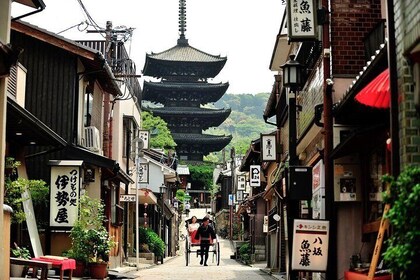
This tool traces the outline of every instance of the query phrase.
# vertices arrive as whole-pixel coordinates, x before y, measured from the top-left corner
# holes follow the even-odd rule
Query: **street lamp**
[[[289,90],[288,95],[288,99],[289,103],[288,107],[289,137],[289,166],[293,166],[298,164],[298,160],[296,151],[297,145],[296,111],[296,94],[302,83],[302,70],[303,66],[299,62],[295,60],[295,55],[290,55],[290,60],[280,67],[283,69],[283,86]],[[288,199],[287,204],[288,219],[287,223],[288,235],[288,256],[289,262],[287,268],[290,276],[289,279],[293,280],[297,279],[297,272],[291,270],[293,237],[293,220],[297,217],[299,210],[299,201]],[[289,179],[289,191],[291,190],[290,181]]]
[[[160,194],[161,194],[162,206],[161,226],[161,238],[165,243],[165,238],[164,233],[165,229],[164,222],[165,224],[164,205],[164,195],[166,192],[167,188],[163,182],[162,184],[159,188]],[[163,257],[165,256],[162,256],[161,264],[162,263],[163,265]]]

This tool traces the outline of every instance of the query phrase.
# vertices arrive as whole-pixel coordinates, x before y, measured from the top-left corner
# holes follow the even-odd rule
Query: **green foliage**
[[[4,204],[8,205],[13,209],[12,218],[12,223],[21,223],[26,220],[26,216],[23,207],[23,202],[29,198],[22,197],[22,195],[27,189],[33,199],[34,205],[43,204],[48,207],[48,200],[49,188],[43,180],[30,180],[22,178],[17,178],[17,168],[21,163],[18,161],[16,161],[12,158],[6,158],[6,166],[11,172],[6,176],[4,190]]]
[[[11,253],[13,257],[25,259],[31,259],[31,255],[29,250],[28,249],[24,247],[19,247],[15,242],[14,244],[14,248],[11,248]]]
[[[192,183],[200,188],[200,187],[204,187],[206,189],[210,189],[213,185],[213,177],[214,165],[213,163],[209,163],[203,162],[204,163],[190,164],[188,166],[190,171]]]
[[[240,258],[243,263],[247,265],[251,263],[251,248],[249,243],[245,243],[239,248],[239,252]]]
[[[165,245],[163,241],[154,231],[149,228],[140,227],[139,230],[139,235],[140,243],[143,244],[147,244],[148,246],[150,251],[154,253],[154,255],[160,257],[164,255]]]
[[[384,195],[384,202],[390,204],[390,209],[386,216],[392,226],[392,234],[387,243],[388,246],[384,254],[384,259],[392,271],[400,274],[400,279],[404,280],[419,279],[420,269],[418,262],[420,258],[420,214],[418,207],[420,204],[420,166],[412,166],[405,169],[399,176],[397,180],[390,176],[384,176],[383,180],[390,185],[390,193]]]
[[[217,128],[212,128],[204,132],[217,135],[227,135],[231,134],[233,138],[230,144],[224,149],[228,151],[234,146],[237,155],[244,155],[250,146],[251,141],[259,138],[261,133],[267,133],[272,132],[275,128],[273,125],[266,124],[263,118],[263,113],[270,93],[260,93],[255,95],[249,94],[225,94],[219,101],[214,104],[214,107],[221,108],[231,107],[232,112],[228,118]],[[208,161],[215,162],[223,162],[223,157],[222,152],[214,153]],[[213,157],[216,156],[217,160]]]
[[[116,245],[112,237],[110,237],[106,229],[102,224],[105,217],[104,214],[104,204],[98,199],[91,199],[86,194],[80,197],[79,206],[79,214],[78,219],[72,229],[70,235],[72,242],[72,249],[66,254],[71,254],[77,260],[85,262],[95,262],[108,261],[110,250]]]
[[[150,139],[150,147],[154,148],[169,149],[173,149],[176,145],[173,139],[170,131],[168,128],[167,124],[164,120],[159,117],[154,117],[151,113],[146,111],[141,111],[142,123],[142,127],[143,129],[151,131],[151,134],[157,133],[155,135],[151,135]]]

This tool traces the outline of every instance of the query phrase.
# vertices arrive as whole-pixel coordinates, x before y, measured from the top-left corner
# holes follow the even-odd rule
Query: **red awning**
[[[355,100],[367,106],[378,108],[383,108],[385,109],[390,107],[390,91],[389,74],[389,70],[387,69],[376,77],[367,85],[355,96]]]

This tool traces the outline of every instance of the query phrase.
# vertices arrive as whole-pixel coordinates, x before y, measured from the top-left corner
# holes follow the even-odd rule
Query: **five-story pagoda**
[[[179,7],[179,27],[180,35],[176,46],[159,53],[146,54],[146,58],[143,75],[161,79],[157,82],[145,81],[143,89],[143,100],[163,105],[163,107],[145,108],[166,121],[174,139],[177,144],[176,150],[180,160],[202,161],[204,155],[221,150],[230,142],[232,135],[222,136],[203,134],[203,130],[220,125],[230,115],[231,109],[211,109],[200,107],[204,104],[216,102],[224,95],[229,85],[228,83],[209,83],[208,79],[213,78],[221,71],[226,62],[227,58],[206,53],[190,46],[185,36],[186,26],[186,5],[185,0],[180,0]]]

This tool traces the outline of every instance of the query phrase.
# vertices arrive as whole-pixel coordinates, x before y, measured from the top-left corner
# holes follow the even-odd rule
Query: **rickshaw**
[[[192,218],[185,220],[185,225],[187,233],[185,240],[185,254],[186,266],[188,266],[190,262],[190,254],[195,252],[196,257],[200,256],[200,241],[194,239],[195,231],[191,235],[187,228],[191,222]],[[216,234],[216,239],[211,240],[210,244],[209,253],[209,258],[212,252],[212,259],[213,264],[216,259],[216,264],[219,265],[220,261],[220,247],[218,235]],[[209,222],[209,226],[212,226],[216,233],[216,226],[211,219]],[[197,219],[197,223],[201,224],[202,219]]]

